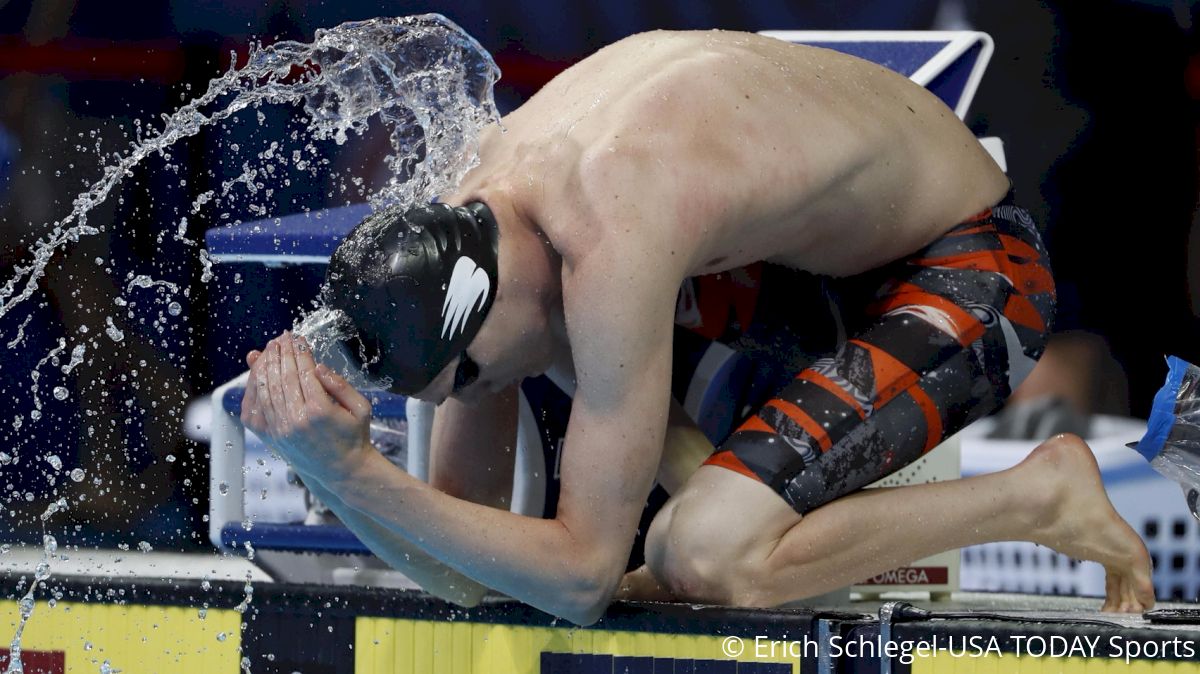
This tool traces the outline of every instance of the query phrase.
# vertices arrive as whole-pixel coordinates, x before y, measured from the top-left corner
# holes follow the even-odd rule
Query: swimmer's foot
[[[1151,608],[1155,600],[1150,557],[1142,540],[1114,509],[1105,492],[1097,463],[1090,449],[1082,439],[1072,435],[1059,435],[1039,445],[1016,470],[1024,472],[1029,484],[1047,497],[1040,505],[1032,540],[1074,558],[1097,562],[1104,566],[1106,573],[1106,600],[1101,610],[1117,612],[1139,612]]]

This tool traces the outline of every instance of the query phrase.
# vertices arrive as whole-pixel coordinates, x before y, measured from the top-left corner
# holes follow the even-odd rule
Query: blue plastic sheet
[[[1193,514],[1200,521],[1200,368],[1172,355],[1167,360],[1169,369],[1165,384],[1156,394],[1152,407],[1146,434],[1134,447],[1145,457],[1158,472],[1180,484]]]

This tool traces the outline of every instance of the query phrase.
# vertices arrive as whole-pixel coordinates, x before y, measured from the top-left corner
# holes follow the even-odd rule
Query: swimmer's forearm
[[[314,495],[329,507],[339,518],[372,552],[386,563],[403,573],[427,592],[447,601],[469,607],[477,605],[489,589],[443,564],[420,548],[382,526],[368,515],[350,507],[340,498],[311,476],[303,475],[304,482]]]
[[[419,547],[435,559],[490,588],[552,614],[584,625],[596,621],[610,602],[624,570],[624,552],[618,560],[602,541],[578,540],[562,521],[532,518],[454,498],[413,478],[378,455],[370,455],[349,474],[325,476],[327,486],[342,494],[346,505],[370,516],[375,522]]]

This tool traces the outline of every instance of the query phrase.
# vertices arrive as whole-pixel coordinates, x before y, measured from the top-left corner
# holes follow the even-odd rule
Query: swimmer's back
[[[645,232],[652,240],[676,242],[685,275],[714,272],[764,259],[817,273],[848,276],[915,251],[958,223],[1000,200],[1008,181],[953,112],[924,89],[880,66],[824,49],[796,45],[747,33],[710,32],[646,32],[610,45],[563,73],[503,122],[508,133],[490,133],[484,138],[482,175],[509,172],[526,210],[557,246],[586,248],[601,232],[580,230],[577,219],[559,216],[576,208],[597,209],[667,201],[666,217],[639,226],[670,228],[670,232]],[[622,219],[625,235],[640,225]]]

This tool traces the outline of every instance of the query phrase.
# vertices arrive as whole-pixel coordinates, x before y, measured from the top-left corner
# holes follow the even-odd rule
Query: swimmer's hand
[[[241,411],[242,423],[284,457],[301,473],[318,476],[350,473],[373,449],[369,441],[370,403],[343,378],[323,365],[316,364],[306,341],[286,331],[269,343],[262,352],[252,350],[245,359],[251,370]]]

